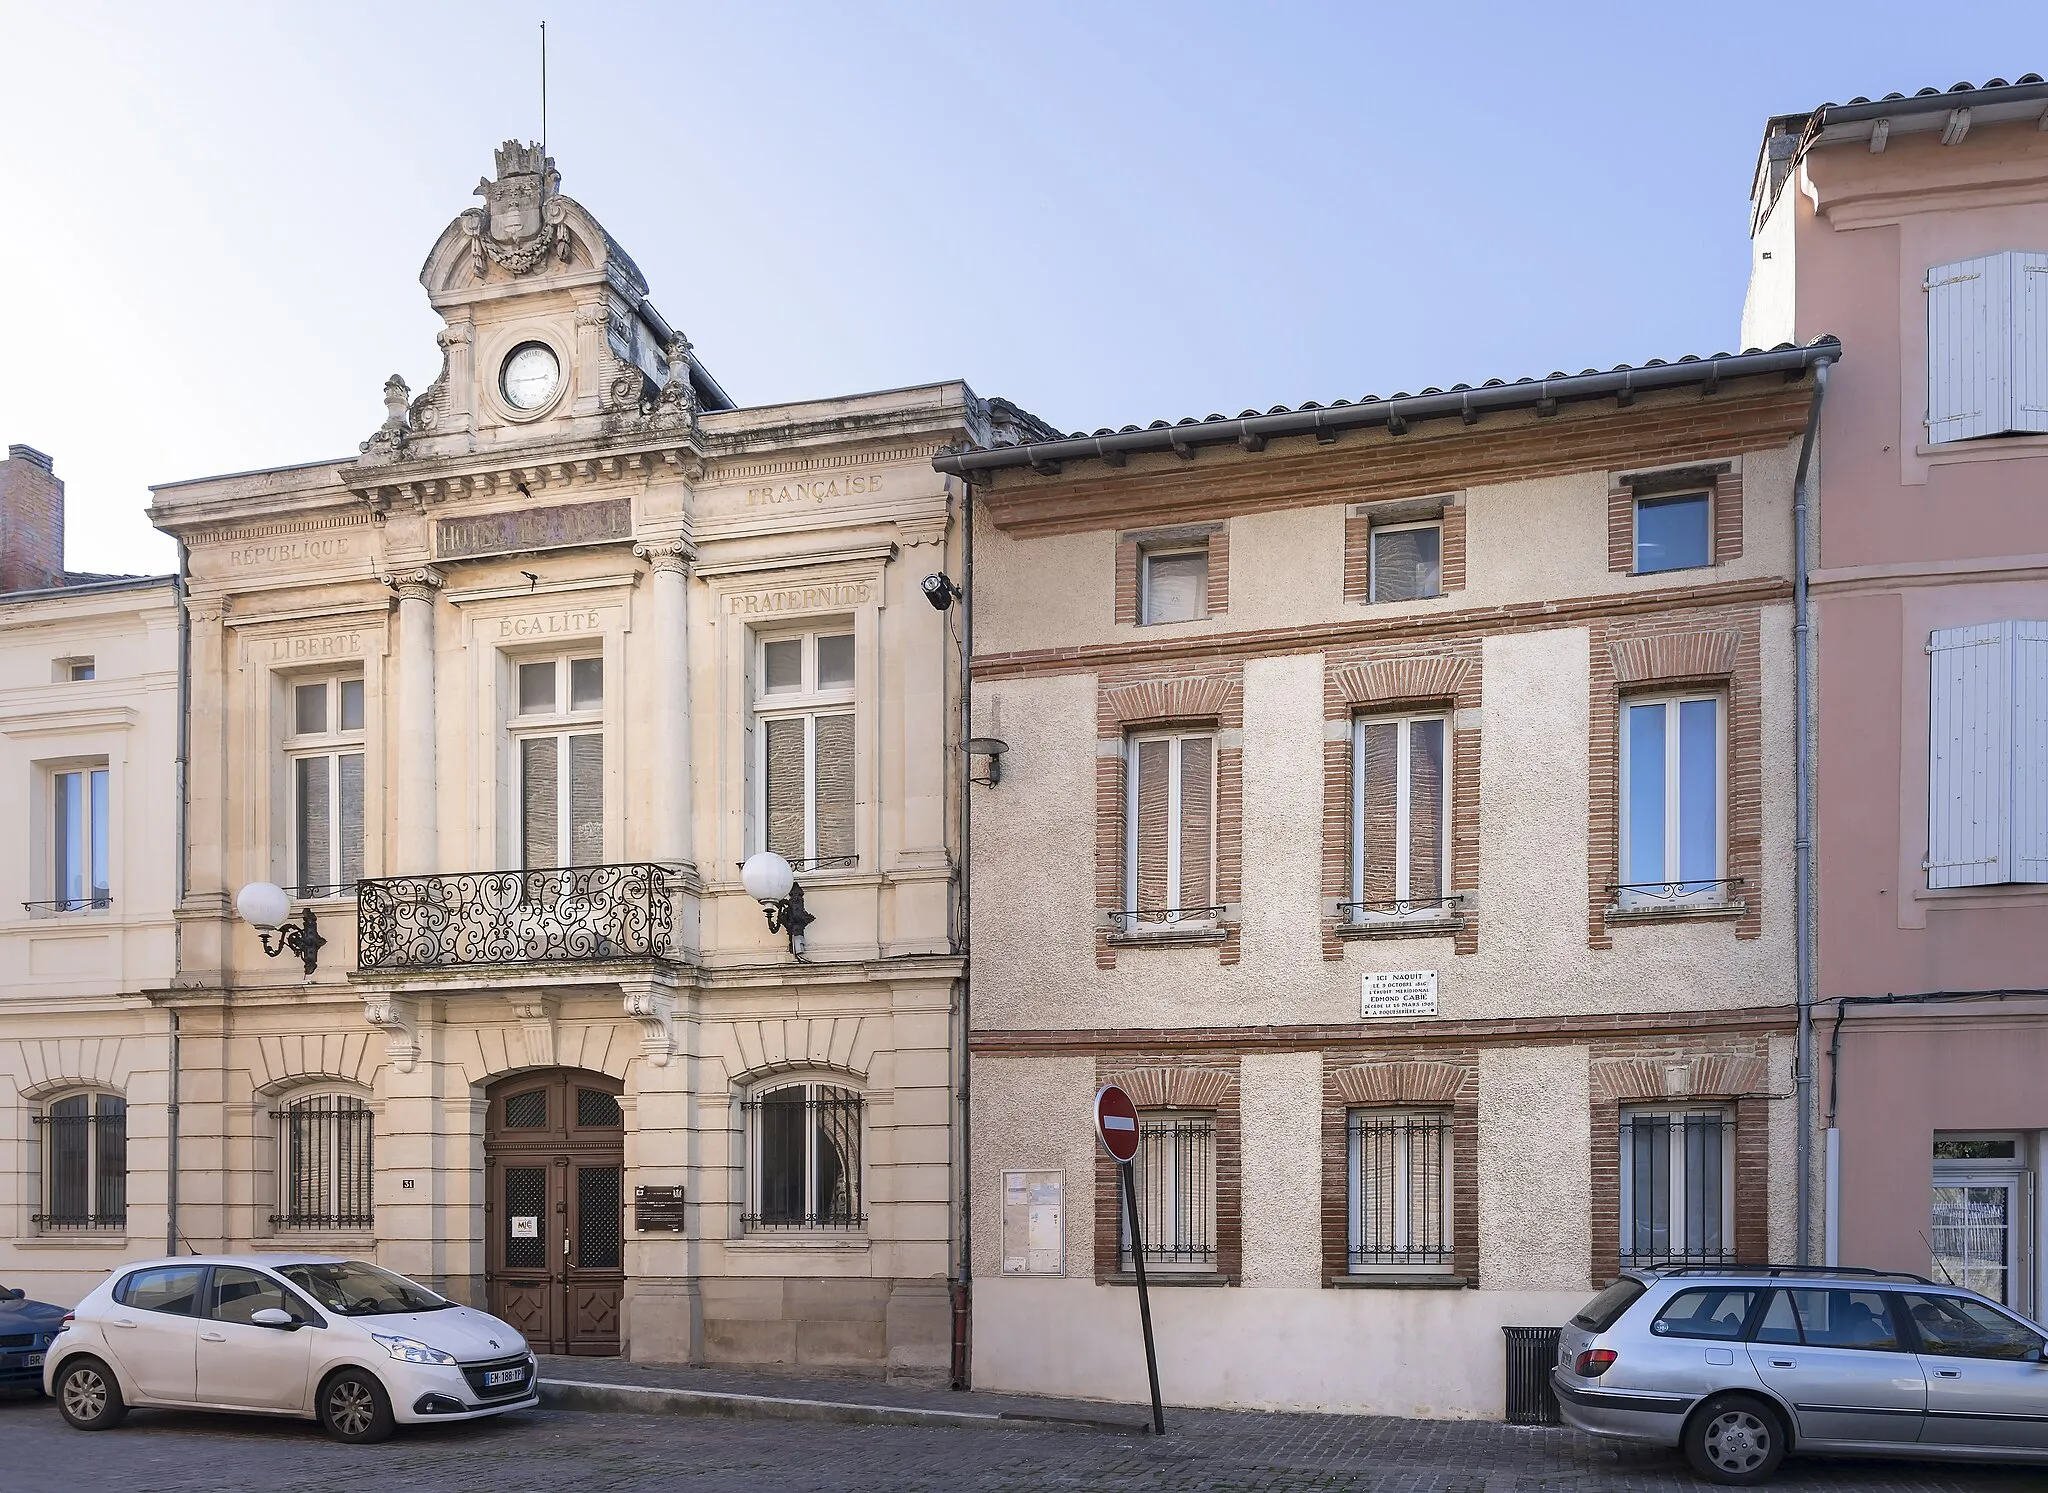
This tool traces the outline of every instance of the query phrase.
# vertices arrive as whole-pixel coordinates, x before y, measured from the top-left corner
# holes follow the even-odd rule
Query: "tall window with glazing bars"
[[[795,1083],[768,1090],[742,1105],[749,1148],[749,1199],[741,1224],[748,1229],[861,1229],[867,1224],[862,1208],[862,1095],[851,1089],[826,1083]]]

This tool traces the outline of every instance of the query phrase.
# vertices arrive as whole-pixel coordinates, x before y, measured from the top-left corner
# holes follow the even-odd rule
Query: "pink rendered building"
[[[1774,118],[1765,133],[1753,195],[1753,268],[1743,325],[1747,346],[1839,334],[1845,348],[1823,398],[1808,573],[1811,611],[1815,971],[1810,972],[1814,1258],[1951,1276],[2036,1316],[2048,1309],[2048,1242],[2036,1179],[2048,1163],[2048,84],[2031,75]]]

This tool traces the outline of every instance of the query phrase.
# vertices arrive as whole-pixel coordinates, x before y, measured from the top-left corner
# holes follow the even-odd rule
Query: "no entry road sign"
[[[1111,1084],[1100,1088],[1095,1101],[1095,1119],[1098,1136],[1105,1150],[1119,1163],[1130,1163],[1134,1158],[1139,1148],[1139,1133],[1136,1108],[1128,1094],[1117,1085]]]

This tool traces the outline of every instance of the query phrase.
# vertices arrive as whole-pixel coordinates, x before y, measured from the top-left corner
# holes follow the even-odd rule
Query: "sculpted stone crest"
[[[492,262],[516,274],[527,274],[553,254],[564,264],[569,258],[570,238],[564,205],[559,193],[560,178],[552,160],[536,145],[507,141],[496,150],[497,180],[480,179],[476,192],[486,204],[464,213],[464,227],[469,237],[473,271],[481,279]]]

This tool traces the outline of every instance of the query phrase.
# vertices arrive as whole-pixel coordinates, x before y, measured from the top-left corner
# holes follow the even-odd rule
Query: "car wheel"
[[[93,1431],[109,1429],[121,1423],[127,1413],[115,1376],[101,1361],[91,1358],[77,1358],[67,1364],[57,1381],[57,1397],[61,1414],[71,1426],[80,1430]]]
[[[318,1409],[321,1426],[333,1438],[346,1443],[361,1444],[385,1440],[393,1433],[395,1423],[388,1396],[380,1382],[373,1374],[361,1369],[344,1369],[331,1376],[321,1387]]]
[[[1730,1396],[1713,1399],[1696,1411],[1687,1426],[1682,1445],[1692,1467],[1707,1480],[1726,1485],[1754,1485],[1766,1481],[1777,1469],[1786,1451],[1786,1431],[1780,1414],[1766,1403],[1748,1396]]]

